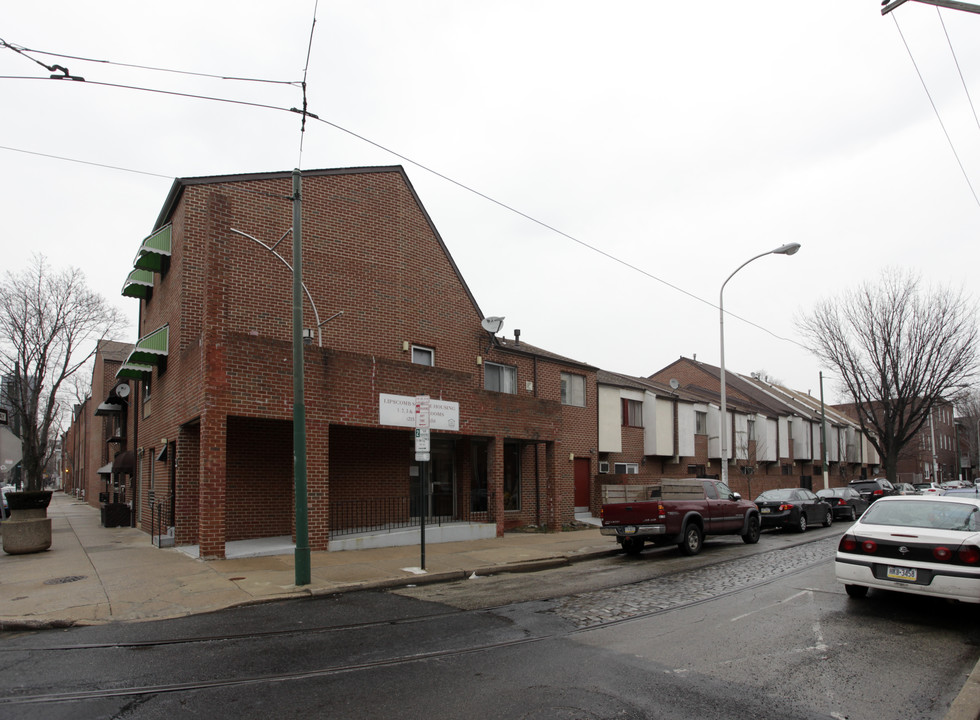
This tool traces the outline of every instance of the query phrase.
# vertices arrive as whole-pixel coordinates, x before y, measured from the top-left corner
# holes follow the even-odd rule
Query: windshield
[[[771,490],[764,492],[758,496],[757,501],[789,500],[794,498],[794,489],[777,489],[775,490]]]
[[[971,504],[909,500],[905,501],[874,503],[861,519],[861,523],[931,529],[961,531],[977,531],[980,508]]]
[[[820,497],[842,497],[844,492],[843,489],[837,488],[839,489],[827,489],[819,490],[816,494]]]

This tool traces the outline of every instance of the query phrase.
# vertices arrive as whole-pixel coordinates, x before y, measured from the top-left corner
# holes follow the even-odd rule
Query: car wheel
[[[700,527],[695,523],[691,522],[685,527],[683,535],[683,540],[678,546],[681,552],[685,555],[692,556],[697,554],[701,551],[703,543],[703,534]]]
[[[850,509],[850,513],[849,520],[853,522],[857,519],[857,514],[855,506],[851,506]]]
[[[807,520],[805,512],[801,511],[799,517],[797,524],[795,528],[797,532],[802,533],[806,532],[807,528]]]
[[[622,545],[623,550],[629,555],[638,555],[643,550],[644,542],[643,538],[632,537],[624,538]]]
[[[845,590],[848,596],[852,598],[859,599],[866,598],[868,591],[868,587],[865,586],[845,584]]]
[[[758,515],[753,514],[748,521],[748,525],[747,532],[741,536],[744,543],[749,544],[754,544],[758,542],[761,532],[760,520]]]
[[[823,524],[824,527],[830,527],[833,522],[833,515],[832,511],[828,508]]]

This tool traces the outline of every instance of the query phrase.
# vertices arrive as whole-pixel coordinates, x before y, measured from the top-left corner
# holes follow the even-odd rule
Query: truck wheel
[[[684,540],[678,546],[682,554],[690,556],[696,555],[701,551],[703,543],[703,534],[700,527],[696,524],[692,522],[685,527],[683,535]]]
[[[643,550],[644,542],[642,538],[633,537],[623,538],[622,546],[623,550],[629,555],[638,555]]]
[[[833,522],[833,517],[832,510],[828,509],[823,525],[825,527],[830,527]]]
[[[749,544],[754,544],[758,542],[761,534],[760,520],[758,516],[753,514],[748,521],[748,525],[747,532],[741,536],[744,543]]]

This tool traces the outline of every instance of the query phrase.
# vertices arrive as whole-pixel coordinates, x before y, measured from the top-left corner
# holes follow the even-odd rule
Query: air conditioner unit
[[[599,461],[599,474],[608,474],[610,469],[609,462],[605,461]]]

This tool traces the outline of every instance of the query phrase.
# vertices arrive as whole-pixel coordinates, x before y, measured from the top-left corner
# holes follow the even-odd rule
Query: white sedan
[[[836,554],[835,569],[837,580],[844,584],[847,594],[853,598],[863,598],[871,587],[980,604],[980,498],[973,496],[932,496],[892,496],[879,499],[841,538]]]

